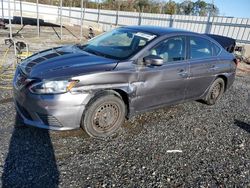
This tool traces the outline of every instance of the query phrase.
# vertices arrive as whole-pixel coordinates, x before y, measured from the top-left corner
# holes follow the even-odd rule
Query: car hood
[[[25,73],[28,77],[32,78],[47,79],[51,79],[61,77],[67,77],[80,75],[91,72],[104,71],[108,71],[114,69],[117,64],[117,61],[103,57],[97,56],[83,51],[75,45],[74,46],[66,46],[49,49],[35,54],[24,60],[19,66],[24,74]]]

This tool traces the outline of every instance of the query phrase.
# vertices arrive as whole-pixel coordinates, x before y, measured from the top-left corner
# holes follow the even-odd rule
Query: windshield
[[[157,36],[155,35],[130,29],[124,28],[119,28],[103,34],[91,40],[85,45],[80,48],[85,51],[99,56],[103,56],[109,58],[121,60],[124,60],[135,54],[148,44],[151,41]]]

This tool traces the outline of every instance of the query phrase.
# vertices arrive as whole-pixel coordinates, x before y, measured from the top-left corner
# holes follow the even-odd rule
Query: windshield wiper
[[[99,56],[111,59],[118,60],[119,60],[119,59],[113,56],[106,54],[103,53],[98,51],[93,50],[89,48],[86,47],[89,45],[82,45],[84,46],[79,46],[78,48],[86,52]]]
[[[106,55],[100,52],[88,49],[84,49],[84,47],[82,50],[90,53],[98,56],[107,57]]]

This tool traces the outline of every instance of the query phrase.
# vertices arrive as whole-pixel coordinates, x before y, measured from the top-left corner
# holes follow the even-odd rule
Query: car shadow
[[[235,119],[234,124],[247,132],[250,133],[250,124],[248,124],[239,120]]]
[[[2,182],[3,188],[16,187],[58,187],[59,179],[59,172],[57,166],[53,147],[50,136],[49,131],[30,127],[20,126],[20,119],[16,117],[15,125],[10,142],[8,153],[5,162],[3,169]]]

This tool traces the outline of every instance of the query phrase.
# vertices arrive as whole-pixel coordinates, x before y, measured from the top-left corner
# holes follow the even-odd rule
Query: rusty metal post
[[[11,11],[10,0],[8,2],[8,13],[9,25],[9,29],[10,39],[12,39],[12,29],[11,16]]]
[[[99,0],[98,0],[97,4],[98,8],[97,6],[98,10],[98,13],[97,22],[99,25],[100,19],[100,4]]]
[[[87,0],[84,1],[84,7],[83,16],[83,20],[84,22],[86,9],[87,4]]]
[[[118,7],[116,13],[116,20],[115,25],[118,26],[119,21],[119,17],[120,5],[121,7],[120,1],[116,2],[118,3]]]
[[[63,31],[62,30],[63,26],[62,28],[62,2],[63,4],[62,0],[60,0],[60,39],[62,40]]]
[[[70,1],[69,14],[69,19],[71,19],[71,17],[72,5],[73,4],[72,1],[73,0]]]
[[[83,36],[82,38],[83,32],[83,0],[81,0],[81,15],[80,28],[80,41],[81,43]]]
[[[14,5],[14,12],[16,12],[16,0],[13,1]]]
[[[4,19],[4,7],[3,0],[1,0],[2,10],[2,19]]]
[[[37,0],[36,3],[37,19],[37,32],[39,38],[40,36],[40,29],[39,16],[39,0]]]
[[[23,25],[23,18],[22,5],[22,0],[20,0],[20,13],[21,21],[21,25]]]

